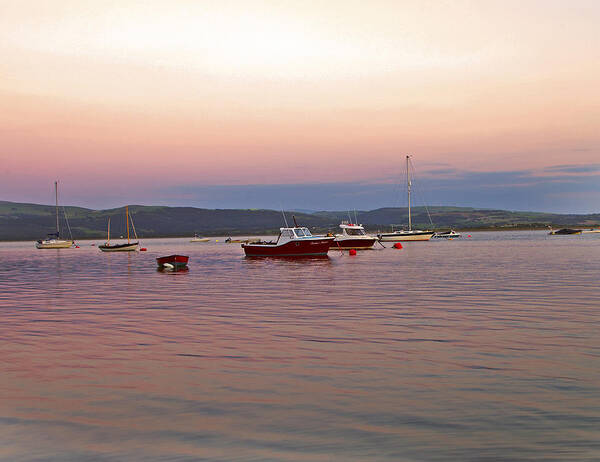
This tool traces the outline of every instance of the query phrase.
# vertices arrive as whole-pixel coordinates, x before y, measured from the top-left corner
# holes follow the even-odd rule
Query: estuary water
[[[299,260],[245,259],[240,244],[190,243],[188,239],[141,240],[147,252],[103,255],[90,241],[80,241],[80,249],[36,250],[33,242],[0,243],[0,461],[449,461],[600,461],[600,235],[550,236],[542,232],[474,232],[456,240],[405,244],[402,250],[390,248],[360,252],[355,257],[332,250],[327,259]],[[189,272],[157,272],[154,257],[175,253],[190,255]]]

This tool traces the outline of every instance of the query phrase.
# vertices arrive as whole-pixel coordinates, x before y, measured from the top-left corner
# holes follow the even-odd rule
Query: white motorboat
[[[330,248],[331,249],[352,249],[359,250],[372,248],[378,238],[367,234],[366,233],[363,226],[359,224],[354,224],[346,222],[342,222],[340,225],[342,232],[341,234],[335,234],[335,238]]]

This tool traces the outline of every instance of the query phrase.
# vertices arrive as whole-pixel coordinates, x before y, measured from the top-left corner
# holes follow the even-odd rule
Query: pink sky
[[[593,1],[364,1],[294,2],[103,1],[67,0],[57,2],[27,1],[0,3],[0,200],[31,200],[44,196],[55,178],[61,179],[75,204],[78,191],[101,196],[107,189],[119,190],[125,199],[129,188],[138,192],[165,183],[220,185],[391,181],[389,169],[410,152],[422,170],[444,167],[476,172],[530,169],[539,170],[557,165],[590,165],[600,160],[600,92],[597,85],[600,74],[600,3]]]

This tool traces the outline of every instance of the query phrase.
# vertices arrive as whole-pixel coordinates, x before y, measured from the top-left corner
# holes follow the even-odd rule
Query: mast
[[[410,198],[411,192],[411,185],[409,169],[409,161],[410,157],[408,154],[406,157],[407,185],[408,203],[408,219],[409,231],[412,231],[411,212],[411,202]]]
[[[126,218],[127,236],[128,244],[130,243],[129,226],[129,219],[128,206],[126,206]]]
[[[58,198],[57,185],[58,181],[55,181],[55,194],[56,214],[56,228],[57,238],[58,238],[60,234],[59,225],[59,213]]]
[[[107,244],[111,243],[110,242],[110,217],[108,217],[107,234]]]

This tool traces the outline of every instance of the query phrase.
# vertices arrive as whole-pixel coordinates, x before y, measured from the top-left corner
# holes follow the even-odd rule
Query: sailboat
[[[48,234],[46,238],[38,240],[35,245],[37,249],[50,249],[69,248],[74,246],[74,242],[71,235],[70,228],[67,221],[67,226],[69,230],[70,238],[68,240],[60,238],[59,214],[58,195],[58,191],[57,187],[58,181],[54,181],[55,189],[56,213],[56,232]],[[67,220],[66,211],[65,213],[65,220]]]
[[[104,244],[98,246],[99,249],[104,252],[129,251],[134,251],[138,249],[139,243],[138,241],[132,243],[130,239],[129,226],[130,217],[131,218],[132,228],[136,239],[138,239],[133,220],[130,215],[128,211],[128,206],[126,206],[126,216],[127,238],[127,243],[123,243],[113,244],[110,243],[110,217],[108,218],[107,237],[107,242]]]
[[[411,156],[407,155],[406,158],[407,183],[408,203],[408,230],[399,230],[388,233],[381,233],[377,235],[380,241],[390,241],[394,242],[403,241],[429,241],[436,232],[427,230],[426,231],[416,230],[412,230],[411,207],[411,184],[409,164],[410,158]]]

